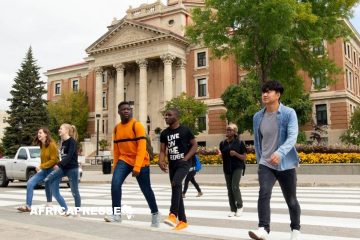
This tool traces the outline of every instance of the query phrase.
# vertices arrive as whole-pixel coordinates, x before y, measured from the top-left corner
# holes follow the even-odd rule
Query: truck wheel
[[[6,172],[4,168],[0,168],[0,187],[7,187],[9,183],[9,180],[7,179]]]

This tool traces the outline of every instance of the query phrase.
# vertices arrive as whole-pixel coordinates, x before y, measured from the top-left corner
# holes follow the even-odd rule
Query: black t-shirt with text
[[[160,142],[165,144],[167,148],[167,149],[169,164],[171,164],[179,160],[182,160],[189,151],[191,147],[190,141],[195,138],[193,134],[189,128],[185,126],[181,125],[177,128],[173,129],[169,127],[162,131],[160,137]]]
[[[223,163],[223,170],[225,174],[231,174],[235,169],[240,168],[245,169],[245,162],[242,160],[234,156],[230,156],[230,151],[233,150],[240,154],[245,154],[246,152],[246,148],[244,142],[236,138],[230,142],[226,140],[225,140],[221,142],[219,147],[222,155]]]

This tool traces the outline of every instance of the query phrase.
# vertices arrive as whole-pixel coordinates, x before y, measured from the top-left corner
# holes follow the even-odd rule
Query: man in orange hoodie
[[[121,222],[121,205],[122,185],[127,176],[132,172],[132,176],[136,178],[139,185],[151,210],[152,218],[151,227],[159,227],[160,214],[158,210],[154,193],[151,187],[149,166],[150,162],[149,155],[146,150],[146,137],[144,125],[132,118],[132,110],[129,103],[125,101],[118,104],[118,112],[122,121],[115,126],[113,135],[114,143],[113,156],[114,154],[114,169],[111,186],[113,215],[104,217],[106,222]]]

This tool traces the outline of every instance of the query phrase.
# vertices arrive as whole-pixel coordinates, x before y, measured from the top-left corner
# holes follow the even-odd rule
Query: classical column
[[[162,55],[161,58],[164,64],[164,103],[166,103],[166,101],[170,101],[173,97],[172,75],[172,63],[175,58],[176,57],[170,54],[164,54],[166,55]]]
[[[124,101],[124,74],[125,66],[121,63],[117,63],[119,64],[114,64],[114,66],[116,69],[117,74],[116,75],[116,88],[115,92],[116,92],[115,96],[116,102],[116,123],[120,122],[120,117],[118,113],[117,112],[117,108],[118,104],[122,101]]]
[[[140,59],[135,62],[138,64],[140,70],[139,79],[139,121],[143,124],[144,128],[146,126],[147,116],[147,67],[148,61],[145,59]]]
[[[176,67],[177,67],[177,75],[178,79],[177,80],[178,84],[177,89],[177,95],[179,95],[183,92],[186,92],[186,63],[185,59],[178,59]]]
[[[102,108],[102,81],[103,69],[100,67],[95,69],[96,75],[95,94],[95,116],[98,114],[100,114],[100,118],[99,118],[95,118],[95,135],[97,132],[97,125],[96,123],[97,119],[99,119],[99,133],[101,136],[102,132],[102,121],[103,117]]]

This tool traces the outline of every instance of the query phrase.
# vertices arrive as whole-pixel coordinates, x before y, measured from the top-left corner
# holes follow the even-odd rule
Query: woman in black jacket
[[[226,129],[226,139],[221,142],[219,148],[221,152],[223,161],[223,169],[225,177],[228,193],[229,202],[231,211],[228,217],[239,217],[243,211],[243,203],[240,190],[240,181],[241,177],[244,173],[245,169],[246,153],[246,148],[244,142],[239,140],[237,133],[239,128],[234,124],[229,124]]]

